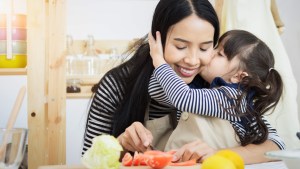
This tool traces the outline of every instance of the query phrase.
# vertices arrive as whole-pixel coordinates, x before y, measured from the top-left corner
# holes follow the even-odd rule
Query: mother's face
[[[167,35],[164,54],[166,62],[173,68],[177,75],[181,77],[186,84],[190,83],[194,78],[202,69],[202,67],[210,62],[212,56],[213,46],[214,27],[208,22],[200,18],[195,15],[191,15],[171,27]]]

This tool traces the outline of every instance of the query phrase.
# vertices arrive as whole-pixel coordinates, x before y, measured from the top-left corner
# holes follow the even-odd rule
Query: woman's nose
[[[189,54],[189,55],[184,58],[184,62],[187,64],[192,65],[196,65],[200,64],[200,58],[196,52],[193,52]]]

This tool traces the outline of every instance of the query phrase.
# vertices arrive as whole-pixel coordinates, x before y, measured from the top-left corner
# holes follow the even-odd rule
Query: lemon
[[[232,161],[234,164],[236,168],[237,169],[244,169],[245,167],[244,161],[242,157],[237,153],[231,150],[225,149],[223,150],[218,151],[215,155],[218,155],[226,158]]]
[[[213,155],[204,160],[201,166],[201,169],[236,169],[236,168],[233,162],[230,160],[224,157],[217,155]]]

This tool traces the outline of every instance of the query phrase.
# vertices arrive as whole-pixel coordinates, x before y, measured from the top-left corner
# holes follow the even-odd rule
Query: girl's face
[[[181,77],[186,84],[190,83],[199,72],[202,71],[203,66],[208,64],[210,61],[212,56],[213,46],[214,27],[208,22],[200,18],[195,15],[192,15],[172,26],[168,32],[165,47],[164,54],[166,62],[173,68],[177,75]]]
[[[203,69],[200,74],[203,79],[210,83],[212,82],[215,77],[220,77],[227,82],[232,83],[236,83],[238,82],[234,80],[239,77],[234,78],[237,74],[237,73],[239,66],[239,61],[238,57],[234,57],[233,59],[229,61],[227,57],[224,53],[224,51],[222,43],[220,43],[213,53],[213,56],[210,63],[204,66]]]

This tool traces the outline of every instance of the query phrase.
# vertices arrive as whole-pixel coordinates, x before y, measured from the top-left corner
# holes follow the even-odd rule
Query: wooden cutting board
[[[176,166],[178,167],[172,166],[168,166],[163,169],[198,169],[202,168],[200,166],[202,165],[198,164],[197,165],[191,166]],[[120,169],[152,169],[151,167],[147,166],[141,166],[131,167],[127,167],[121,166]]]

